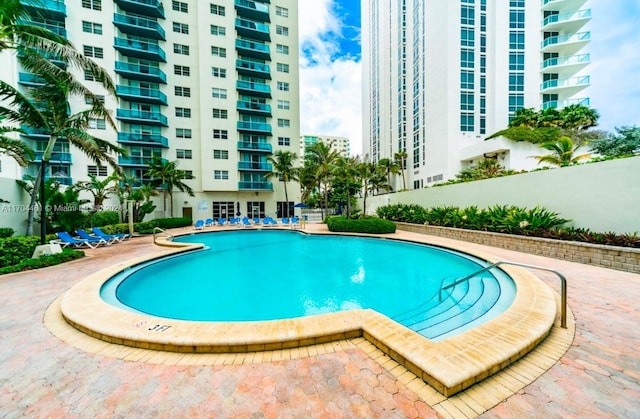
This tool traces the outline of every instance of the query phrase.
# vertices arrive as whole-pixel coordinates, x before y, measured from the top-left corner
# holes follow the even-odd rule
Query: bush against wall
[[[351,219],[341,216],[332,216],[326,218],[326,223],[330,232],[351,232],[375,234],[379,234],[394,233],[396,230],[396,224],[391,221],[379,218],[371,217],[359,219]]]

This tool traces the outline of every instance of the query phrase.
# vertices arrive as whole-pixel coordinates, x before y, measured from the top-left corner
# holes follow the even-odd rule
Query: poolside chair
[[[89,240],[93,240],[97,239],[99,240],[103,240],[107,242],[106,244],[110,245],[119,240],[112,238],[108,239],[94,235],[91,235],[88,233],[83,229],[79,229],[77,230],[76,231],[76,235],[80,237],[82,239]]]
[[[103,232],[99,227],[93,227],[92,229],[92,233],[96,236],[104,238],[106,241],[110,238],[114,238],[118,241],[123,241],[132,237],[132,234],[126,233],[106,234],[108,233]]]
[[[199,230],[203,230],[206,225],[205,221],[201,219],[200,219],[196,221],[193,227],[194,229]]]
[[[253,225],[250,221],[248,217],[243,217],[241,221],[244,228],[252,227]]]
[[[207,218],[204,222],[203,227],[210,227],[214,225],[215,223],[215,221],[211,218]]]
[[[227,223],[227,219],[225,218],[219,218],[217,222],[218,227],[219,226],[223,226]]]
[[[239,218],[233,217],[229,219],[228,224],[228,225],[233,226],[234,226],[238,225],[240,221]]]
[[[301,226],[300,219],[298,216],[295,216],[291,218],[291,227],[294,228],[298,228]]]
[[[254,224],[255,225],[260,225],[261,223],[261,221],[259,217],[254,217],[252,220],[252,221]]]
[[[100,245],[100,244],[107,243],[104,239],[91,240],[85,239],[77,239],[72,236],[67,232],[59,232],[55,234],[59,239],[50,241],[51,244],[58,244],[63,247],[67,247],[69,246],[78,248],[85,246],[93,249]]]
[[[281,224],[285,226],[289,226],[290,225],[290,221],[288,217],[282,217],[280,223],[281,221]]]

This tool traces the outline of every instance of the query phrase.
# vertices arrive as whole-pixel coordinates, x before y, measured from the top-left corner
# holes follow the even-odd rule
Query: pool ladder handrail
[[[154,227],[153,232],[153,243],[156,244],[156,240],[157,234],[155,233],[159,233],[163,235],[163,237],[168,237],[169,239],[173,239],[174,237],[173,235],[167,232],[163,229],[159,227]]]
[[[499,266],[500,265],[510,265],[532,269],[535,269],[550,272],[555,274],[560,278],[561,284],[561,328],[567,328],[566,322],[567,312],[566,314],[567,300],[567,281],[565,276],[559,272],[553,269],[532,265],[508,261],[498,261],[482,269],[455,281],[450,284],[443,286],[444,279],[442,280],[439,292],[439,298],[442,302],[442,291],[451,288],[472,278],[484,272]]]

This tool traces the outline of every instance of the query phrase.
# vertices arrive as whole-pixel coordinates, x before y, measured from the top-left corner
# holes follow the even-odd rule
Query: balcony
[[[272,172],[273,168],[272,164],[264,162],[240,161],[238,164],[238,170],[241,171],[267,172]]]
[[[135,146],[152,146],[157,147],[168,148],[168,139],[160,135],[126,132],[119,132],[117,140],[119,144],[123,144]]]
[[[257,20],[264,22],[270,22],[269,11],[269,7],[265,4],[249,0],[235,0],[234,5],[237,12],[239,16]]]
[[[146,16],[165,19],[165,12],[161,1],[155,0],[113,0],[122,10],[133,13]]]
[[[237,127],[238,131],[251,134],[257,134],[272,135],[272,129],[270,124],[264,123],[253,122],[237,121]]]
[[[550,52],[556,52],[566,56],[574,55],[578,51],[588,44],[590,41],[590,32],[580,32],[576,33],[549,37],[542,41],[541,48],[543,53]]]
[[[65,164],[72,164],[72,157],[71,153],[65,152],[52,152],[48,163]],[[34,163],[41,163],[45,151],[36,151],[35,156],[33,160]]]
[[[150,156],[148,157],[144,156],[134,156],[128,157],[118,156],[118,165],[125,167],[145,167],[153,161],[154,157]],[[164,162],[167,162],[166,158],[161,160]]]
[[[137,87],[117,85],[116,90],[117,96],[123,100],[137,102],[164,105],[168,105],[167,96],[158,89],[146,89]]]
[[[237,110],[242,114],[258,115],[267,116],[271,116],[272,114],[271,106],[267,104],[263,103],[257,103],[246,101],[237,101]]]
[[[270,69],[270,65],[255,62],[251,61],[238,59],[236,62],[236,69],[238,74],[245,75],[251,77],[266,79],[271,79]]]
[[[158,112],[154,112],[126,109],[117,109],[116,118],[126,123],[135,124],[139,124],[157,126],[168,126],[168,122],[167,117]]]
[[[49,30],[57,34],[66,38],[67,36],[67,32],[65,28],[63,22],[63,26],[59,26],[30,20],[18,19],[16,23],[23,25],[31,25],[41,27]]]
[[[271,98],[270,86],[266,84],[253,82],[242,80],[238,80],[236,83],[236,88],[239,93],[246,95],[260,97]]]
[[[273,184],[270,182],[238,182],[238,190],[251,191],[273,191]]]
[[[37,87],[42,86],[46,84],[46,82],[43,78],[31,73],[26,73],[20,72],[19,75],[18,83],[25,86],[33,87]]]
[[[563,11],[568,11],[577,10],[581,8],[588,0],[542,0],[542,11],[548,11],[552,10]]]
[[[554,31],[558,32],[561,31],[567,33],[577,33],[591,18],[591,9],[586,9],[577,11],[550,15],[545,18],[542,22],[542,29],[545,31]]]
[[[271,59],[269,46],[263,43],[237,39],[235,43],[236,49],[241,56],[249,57],[264,60],[270,61]]]
[[[578,98],[574,99],[560,101],[548,101],[543,103],[542,109],[548,109],[550,108],[561,109],[571,105],[575,105],[590,106],[590,98]]]
[[[129,79],[159,83],[163,84],[167,84],[167,77],[165,73],[157,67],[152,67],[144,65],[128,63],[119,61],[115,62],[115,72],[119,74],[123,77]]]
[[[48,140],[50,136],[50,135],[49,131],[42,129],[36,129],[29,127],[25,125],[21,125],[20,129],[25,132],[22,135],[29,138],[37,140]]]
[[[63,20],[66,18],[66,7],[64,1],[48,0],[41,0],[37,1],[29,0],[20,0],[21,5],[27,9],[32,9],[36,12],[31,11],[29,12],[38,15],[51,17]]]
[[[566,96],[572,96],[590,85],[590,76],[579,76],[564,79],[548,80],[541,84],[541,92],[545,94],[550,94],[561,93]]]
[[[157,21],[149,19],[115,13],[113,23],[117,27],[124,33],[159,40],[166,40],[166,35],[164,30]]]
[[[556,73],[560,75],[571,75],[576,73],[586,67],[590,62],[590,54],[581,54],[568,57],[556,57],[545,60],[541,65],[541,71],[548,73]]]
[[[73,181],[71,177],[67,176],[63,176],[62,175],[58,176],[45,176],[45,181],[52,180],[56,182],[61,185],[69,186],[73,185]]]
[[[268,25],[253,21],[240,18],[235,18],[235,27],[237,32],[240,36],[263,41],[270,41],[269,27]]]
[[[114,48],[124,55],[127,56],[153,61],[166,62],[166,54],[157,43],[145,42],[116,37],[114,40]]]
[[[261,152],[271,154],[272,152],[272,145],[268,143],[252,142],[247,142],[239,141],[237,144],[237,149],[240,151]]]

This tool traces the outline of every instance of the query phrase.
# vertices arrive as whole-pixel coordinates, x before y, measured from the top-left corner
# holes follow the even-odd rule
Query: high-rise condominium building
[[[372,161],[393,157],[398,151],[405,151],[409,187],[418,188],[451,178],[462,169],[473,166],[484,158],[495,158],[508,169],[532,169],[537,161],[528,156],[541,153],[537,147],[500,138],[485,141],[486,137],[507,127],[515,111],[521,108],[562,108],[571,104],[590,105],[583,91],[591,81],[584,71],[591,59],[582,49],[590,42],[590,33],[583,28],[590,19],[590,10],[585,7],[586,0],[386,0],[362,2],[363,92],[363,123],[364,151]]]
[[[195,199],[177,190],[174,194],[175,216],[208,217],[230,217],[238,212],[250,216],[280,215],[299,201],[299,193],[289,186],[289,203],[284,202],[284,188],[277,176],[264,176],[272,172],[272,164],[267,160],[277,149],[299,153],[299,97],[297,0],[220,0],[202,1],[116,0],[112,1],[92,0],[63,1],[43,0],[39,2],[28,2],[32,23],[49,28],[66,37],[82,52],[109,71],[117,86],[118,99],[105,95],[104,100],[118,122],[117,133],[103,120],[93,120],[91,134],[118,144],[127,150],[128,157],[119,157],[120,167],[140,185],[150,181],[146,166],[155,155],[174,162],[194,178],[183,181],[194,189]],[[110,174],[113,169],[96,165],[63,140],[59,140],[46,175],[68,185],[94,174],[100,179]],[[14,81],[24,90],[43,82],[37,76],[27,73],[13,59],[13,64],[0,69],[2,80]],[[48,139],[47,133],[30,130],[25,137],[39,154],[33,164],[26,170],[26,174],[36,175],[38,163]],[[91,73],[76,73],[94,93],[103,94]],[[87,106],[83,98],[76,98],[71,107],[73,112]],[[162,210],[162,200],[158,199],[158,210]]]
[[[308,147],[316,143],[320,142],[331,146],[332,150],[334,150],[344,157],[350,157],[350,142],[348,138],[344,137],[321,135],[302,135],[300,138],[300,155],[302,159],[304,159],[305,151]]]

